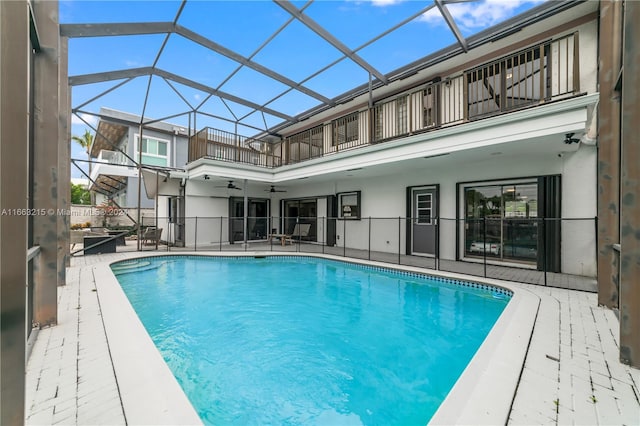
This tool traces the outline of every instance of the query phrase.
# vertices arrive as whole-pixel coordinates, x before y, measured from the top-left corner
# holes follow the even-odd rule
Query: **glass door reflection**
[[[480,186],[465,188],[465,221],[464,225],[465,245],[464,250],[465,256],[474,257],[479,256],[507,261],[524,262],[535,262],[537,257],[538,232],[537,213],[538,204],[537,183],[524,183]]]

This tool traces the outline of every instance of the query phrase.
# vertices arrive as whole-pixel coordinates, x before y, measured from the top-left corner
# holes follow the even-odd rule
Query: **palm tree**
[[[94,136],[88,129],[85,129],[85,133],[81,136],[72,136],[72,140],[78,143],[81,147],[85,149],[89,162],[88,161],[89,167],[89,171],[88,175],[91,176],[91,164],[92,166],[90,155],[90,149],[93,142]],[[91,195],[91,202],[93,205],[93,192]]]
[[[94,137],[94,135],[87,129],[85,129],[85,133],[81,136],[72,136],[72,140],[76,142],[83,148],[84,148],[88,156],[89,161],[90,159],[90,152],[89,150],[93,141]]]

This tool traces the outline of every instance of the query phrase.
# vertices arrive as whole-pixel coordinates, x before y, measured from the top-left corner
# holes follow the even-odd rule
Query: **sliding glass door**
[[[538,250],[538,182],[523,182],[478,186],[469,186],[464,189],[465,218],[464,223],[464,255],[470,257],[479,256],[507,261],[535,263],[537,258]]]
[[[268,199],[260,199],[248,198],[247,229],[247,241],[266,239],[268,234],[269,211],[270,207]],[[230,202],[230,239],[232,243],[235,241],[244,241],[244,199],[241,197],[231,197]]]
[[[317,199],[299,199],[285,200],[283,201],[284,221],[283,232],[289,234],[293,234],[296,223],[305,224],[311,224],[308,235],[300,237],[302,240],[311,241],[317,241],[316,228],[317,230]]]

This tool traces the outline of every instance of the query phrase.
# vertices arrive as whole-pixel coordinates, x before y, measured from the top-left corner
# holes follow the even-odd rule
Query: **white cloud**
[[[400,3],[400,2],[404,0],[371,0],[371,2],[373,6],[384,7]]]
[[[125,60],[125,65],[128,67],[138,67],[142,66],[142,63],[138,62],[140,61],[130,60]]]
[[[195,100],[200,101],[201,99],[201,95],[199,94],[194,94],[193,96]]]
[[[76,114],[72,114],[72,120],[71,118],[72,125],[77,125],[86,126],[88,125],[84,122],[86,121],[90,125],[94,127],[96,126],[98,122],[98,118],[92,115],[87,114],[83,113],[77,114],[83,118],[81,120]]]
[[[546,0],[483,0],[478,2],[466,3],[458,3],[450,4],[446,6],[458,26],[463,30],[476,30],[483,29],[496,24],[514,15],[516,9],[525,4],[534,4],[542,2]],[[433,8],[422,16],[419,20],[432,24],[446,24],[438,9]]]

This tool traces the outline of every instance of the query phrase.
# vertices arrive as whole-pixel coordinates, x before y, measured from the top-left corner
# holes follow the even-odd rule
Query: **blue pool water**
[[[488,288],[476,288],[424,277],[322,259],[299,257],[237,258],[213,258],[189,256],[166,257],[120,262],[112,268],[136,312],[198,413],[206,424],[424,424],[428,422],[476,351],[510,299],[506,292]]]

